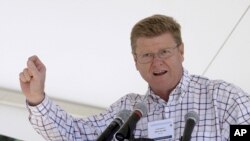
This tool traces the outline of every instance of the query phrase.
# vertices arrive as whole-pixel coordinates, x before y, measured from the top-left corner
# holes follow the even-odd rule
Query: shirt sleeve
[[[222,119],[221,123],[223,124],[222,129],[222,134],[225,136],[229,137],[230,131],[230,125],[249,125],[250,123],[250,95],[245,92],[236,86],[235,86],[231,84],[226,87],[224,93],[225,97],[227,97],[224,102],[226,106],[225,107],[222,117]]]
[[[229,96],[227,109],[226,110],[227,114],[224,114],[227,116],[223,117],[227,120],[225,121],[232,124],[245,124],[249,125],[250,123],[250,95],[245,92],[239,88],[231,85],[231,87],[228,87]]]
[[[50,99],[46,95],[45,98],[39,105],[35,106],[31,106],[26,104],[30,114],[29,116],[29,120],[34,129],[40,134],[48,141],[66,141],[70,140],[75,141],[89,141],[96,140],[99,135],[112,120],[116,112],[116,107],[120,107],[115,104],[108,109],[104,112],[97,115],[91,116],[85,119],[75,118],[70,115],[63,110],[58,106]]]

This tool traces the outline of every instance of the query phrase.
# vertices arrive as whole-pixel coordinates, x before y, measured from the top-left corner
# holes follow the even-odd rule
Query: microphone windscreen
[[[188,121],[186,120],[191,119],[195,121],[195,123],[198,123],[199,122],[199,118],[198,114],[194,111],[192,111],[188,112],[185,116],[185,121]]]
[[[131,113],[131,110],[124,109],[120,111],[116,116],[116,118],[120,119],[122,122],[122,124],[128,119]],[[121,125],[120,124],[120,126],[121,126]]]
[[[147,114],[147,107],[145,103],[143,102],[139,102],[141,103],[136,103],[135,108],[134,106],[134,110],[140,111],[143,117],[144,116]]]

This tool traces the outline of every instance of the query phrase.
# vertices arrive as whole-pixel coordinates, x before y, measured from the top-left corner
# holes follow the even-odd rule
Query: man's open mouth
[[[158,76],[160,76],[166,74],[168,72],[165,70],[161,70],[163,71],[157,71],[153,72],[153,75]]]

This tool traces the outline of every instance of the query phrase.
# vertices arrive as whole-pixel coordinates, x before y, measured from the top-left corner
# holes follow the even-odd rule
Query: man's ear
[[[132,53],[135,65],[135,66],[138,71],[138,67],[137,64],[138,66],[136,55],[133,53]]]
[[[179,46],[179,51],[182,57],[182,61],[184,61],[184,43],[181,43]]]

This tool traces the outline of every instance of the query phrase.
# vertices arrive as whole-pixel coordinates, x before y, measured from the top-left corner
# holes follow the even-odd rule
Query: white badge
[[[173,139],[174,137],[174,130],[173,119],[164,119],[166,120],[162,120],[150,122],[148,124],[148,137],[155,140],[168,141]]]

